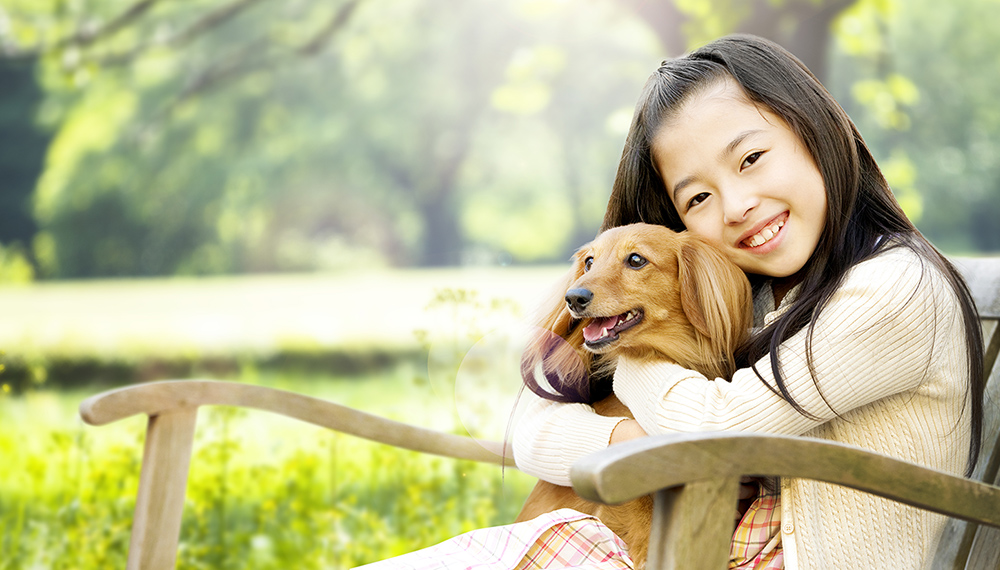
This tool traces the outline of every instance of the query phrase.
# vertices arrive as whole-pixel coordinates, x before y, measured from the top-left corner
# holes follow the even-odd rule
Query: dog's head
[[[683,338],[700,339],[715,357],[730,356],[750,328],[752,305],[748,281],[742,271],[725,258],[717,249],[689,233],[677,233],[665,227],[646,224],[633,224],[608,230],[576,252],[574,268],[577,278],[565,293],[566,309],[571,317],[582,321],[583,347],[591,352],[641,355],[653,351],[675,360],[670,344]]]
[[[752,324],[752,304],[750,287],[745,274],[714,247],[689,232],[678,233],[660,225],[634,224],[607,230],[575,253],[573,269],[567,279],[564,298],[543,321],[542,326],[567,341],[563,347],[549,339],[526,351],[526,364],[533,365],[541,361],[550,381],[554,370],[560,379],[564,376],[580,384],[581,368],[590,370],[595,354],[605,364],[622,355],[646,359],[670,360],[709,376],[727,378],[735,371],[734,351],[745,340]]]

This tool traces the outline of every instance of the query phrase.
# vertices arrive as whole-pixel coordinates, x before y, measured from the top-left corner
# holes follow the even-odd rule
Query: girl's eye
[[[630,268],[636,269],[640,268],[647,264],[647,259],[640,255],[636,253],[632,253],[627,257],[626,262]]]
[[[687,209],[690,209],[699,204],[708,198],[710,194],[703,192],[698,194],[691,198],[691,199],[687,204]]]
[[[741,165],[741,169],[747,168],[752,165],[760,158],[764,151],[757,151],[752,153],[746,157]]]
[[[594,260],[593,257],[587,257],[584,262],[584,271],[586,272],[590,270],[592,266]]]

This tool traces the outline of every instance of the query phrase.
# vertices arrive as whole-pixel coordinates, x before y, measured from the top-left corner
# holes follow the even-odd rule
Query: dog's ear
[[[752,323],[752,300],[750,286],[745,274],[714,247],[692,236],[686,236],[678,252],[678,276],[682,309],[690,322],[700,334],[707,338],[711,345],[713,353],[727,362],[725,373],[731,374],[732,354],[748,333]]]

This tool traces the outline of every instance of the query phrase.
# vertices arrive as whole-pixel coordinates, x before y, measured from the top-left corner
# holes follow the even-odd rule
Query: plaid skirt
[[[560,509],[525,522],[470,531],[434,546],[393,558],[359,567],[364,570],[523,570],[547,569],[588,570],[632,570],[634,566],[625,543],[595,517],[569,509]],[[729,569],[734,570],[782,570],[783,558],[780,540],[780,517],[779,498],[776,494],[759,496],[736,527],[731,545]]]

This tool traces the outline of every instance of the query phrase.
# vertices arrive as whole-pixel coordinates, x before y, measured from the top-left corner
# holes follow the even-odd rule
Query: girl
[[[982,421],[982,341],[975,308],[961,277],[904,216],[855,126],[816,78],[792,55],[771,42],[750,36],[728,36],[680,58],[666,61],[649,80],[638,103],[602,228],[643,221],[694,232],[718,246],[752,279],[756,332],[739,356],[742,366],[728,381],[710,379],[672,364],[646,364],[620,359],[614,375],[613,390],[637,419],[598,417],[589,405],[535,397],[514,435],[514,453],[520,470],[565,486],[574,461],[607,445],[647,434],[709,430],[738,430],[809,436],[843,442],[952,473],[969,472],[977,459]],[[752,568],[923,568],[929,564],[946,517],[847,489],[806,480],[781,480],[780,495],[764,506],[772,531]]]

